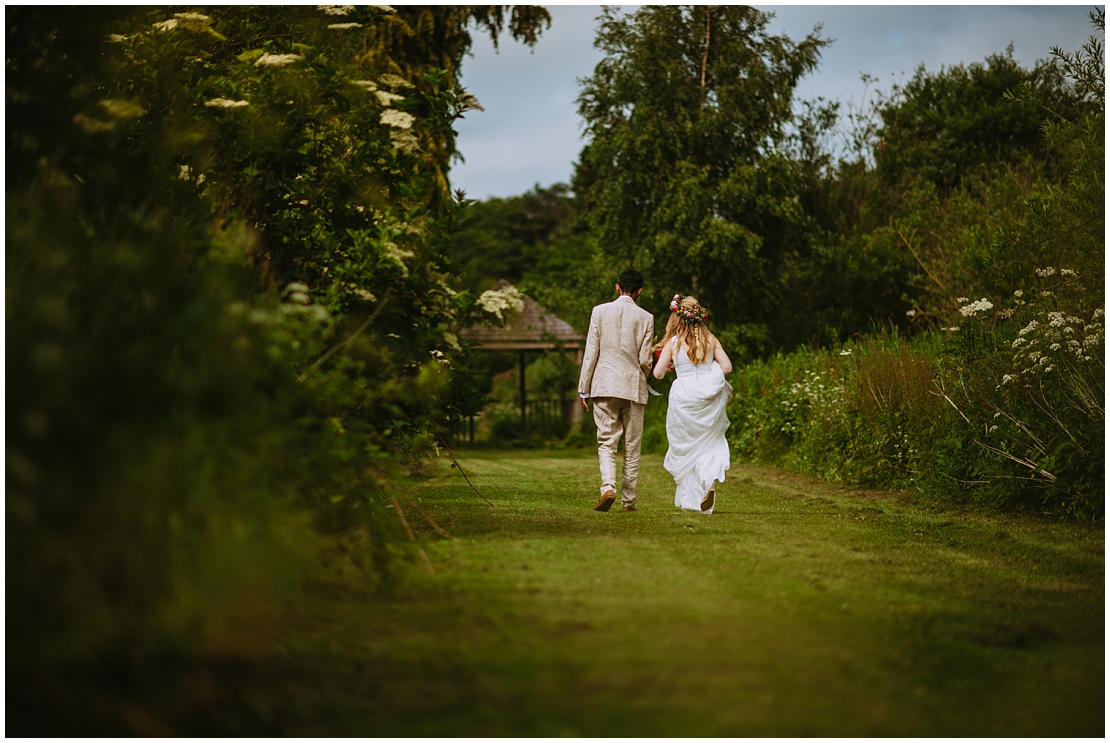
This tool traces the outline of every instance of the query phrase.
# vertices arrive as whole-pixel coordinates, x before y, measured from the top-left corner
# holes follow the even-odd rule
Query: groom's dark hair
[[[623,293],[630,294],[634,293],[639,290],[644,286],[644,280],[641,274],[634,270],[630,269],[621,273],[618,280],[618,283]]]

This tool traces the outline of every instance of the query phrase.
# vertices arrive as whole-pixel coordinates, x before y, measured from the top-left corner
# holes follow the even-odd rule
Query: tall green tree
[[[789,126],[793,120],[794,89],[799,79],[817,66],[821,49],[828,44],[816,30],[799,42],[767,31],[771,15],[747,6],[652,6],[624,16],[610,9],[604,10],[595,44],[606,55],[586,81],[578,101],[588,140],[577,167],[573,186],[603,250],[646,275],[648,306],[663,307],[670,292],[697,293],[713,311],[716,326],[746,327],[752,341],[775,323],[781,297],[780,271],[788,255],[805,250],[804,214],[798,200],[802,168],[789,151]]]

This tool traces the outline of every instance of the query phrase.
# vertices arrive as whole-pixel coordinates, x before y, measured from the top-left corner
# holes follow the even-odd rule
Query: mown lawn
[[[406,486],[400,502],[436,574],[412,557],[392,594],[383,599],[334,594],[302,608],[295,628],[281,639],[286,659],[279,694],[258,678],[257,730],[299,735],[457,735],[718,736],[851,735],[1102,736],[1104,732],[1104,535],[1101,527],[948,507],[919,495],[856,491],[771,469],[738,467],[719,492],[718,512],[710,516],[678,512],[671,506],[672,485],[657,455],[644,458],[639,513],[594,513],[596,462],[593,452],[459,452],[469,476],[496,507],[484,504],[445,458]],[[414,502],[458,540],[438,536],[415,512]]]

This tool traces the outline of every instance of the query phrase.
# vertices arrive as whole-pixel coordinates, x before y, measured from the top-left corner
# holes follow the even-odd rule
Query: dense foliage
[[[925,333],[909,342],[896,336],[818,351],[798,351],[747,367],[732,411],[741,424],[731,432],[738,449],[749,457],[788,464],[825,476],[878,485],[919,486],[956,497],[1088,518],[1104,515],[1104,135],[1104,71],[1101,42],[1094,39],[1077,54],[1053,50],[1054,59],[1027,73],[998,55],[981,65],[916,76],[910,84],[877,107],[884,125],[875,132],[874,169],[843,164],[829,191],[855,189],[872,179],[855,204],[873,228],[828,232],[836,241],[825,275],[836,281],[832,266],[852,270],[848,256],[884,252],[893,258],[874,275],[887,278],[904,270],[909,324]],[[979,131],[995,118],[1015,133],[1014,141],[995,136],[996,154],[984,153]],[[1035,124],[1041,131],[1036,141],[1026,134]],[[1103,14],[1095,13],[1093,21],[1103,31]]]
[[[533,43],[548,15],[542,9],[319,6],[197,9],[13,8],[6,12],[7,508],[8,669],[21,673],[15,729],[49,720],[66,730],[128,730],[125,711],[105,702],[91,723],[76,706],[51,716],[61,684],[112,684],[160,659],[164,671],[181,658],[247,657],[270,651],[266,631],[283,598],[343,575],[371,590],[389,579],[390,542],[400,533],[384,489],[399,465],[423,455],[465,410],[465,375],[448,375],[461,356],[456,329],[474,309],[446,272],[447,244],[459,206],[444,179],[454,145],[452,122],[477,103],[457,85],[459,62],[470,44],[469,23]]]
[[[695,7],[653,6],[622,16],[610,10],[602,14],[596,44],[606,55],[583,85],[579,106],[588,139],[575,174],[574,189],[599,244],[607,254],[642,271],[647,282],[644,303],[664,306],[673,292],[696,293],[717,313],[719,330],[736,347],[751,346],[767,336],[782,303],[782,271],[790,255],[805,251],[805,216],[798,202],[805,172],[787,146],[787,125],[792,121],[793,91],[799,78],[816,67],[821,49],[828,43],[815,33],[798,42],[766,31],[771,15],[746,6]],[[828,124],[828,108],[814,114]]]
[[[527,292],[584,330],[590,306],[612,297],[612,278],[629,262],[649,277],[642,304],[663,318],[670,293],[696,291],[711,310],[710,326],[739,360],[761,357],[740,374],[732,434],[739,455],[872,485],[921,487],[952,496],[1094,518],[1103,510],[1104,92],[1101,41],[1023,69],[1008,50],[977,63],[915,73],[909,81],[876,97],[869,109],[849,111],[851,154],[837,162],[825,148],[834,108],[817,101],[789,112],[795,76],[811,68],[823,43],[814,36],[798,44],[762,36],[766,17],[749,9],[651,8],[625,16],[604,14],[597,41],[607,55],[584,85],[580,106],[590,136],[575,174],[574,194],[546,213],[531,206],[544,191],[478,205],[481,241],[498,249],[461,269],[474,281],[512,273]],[[665,450],[664,414],[648,410],[645,449]],[[743,82],[715,74],[714,62],[749,53]]]

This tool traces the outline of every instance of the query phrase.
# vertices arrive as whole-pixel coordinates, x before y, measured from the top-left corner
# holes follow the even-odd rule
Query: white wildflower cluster
[[[259,56],[255,63],[256,66],[277,67],[282,67],[293,63],[303,58],[299,55],[295,54],[264,54]]]
[[[199,186],[205,182],[206,178],[204,172],[194,177],[193,169],[188,165],[180,165],[179,176],[178,175],[179,180],[191,182],[198,186]]]
[[[1041,269],[1036,269],[1036,275],[1043,278],[1048,277],[1055,275],[1056,269],[1052,267],[1048,267]]]
[[[521,313],[524,307],[523,296],[513,285],[507,285],[499,290],[487,290],[478,297],[477,302],[482,311],[496,318],[503,323],[512,315]]]
[[[362,24],[354,22],[343,23],[330,24],[326,27],[329,29],[336,30],[346,30],[358,28],[362,28]]]
[[[380,116],[380,122],[385,125],[400,129],[411,129],[415,120],[414,116],[408,113],[401,111],[390,109],[382,112]]]
[[[392,241],[388,241],[384,244],[385,252],[385,256],[399,268],[400,268],[403,276],[407,277],[409,273],[408,267],[405,262],[406,259],[411,258],[416,254],[413,251],[402,248]]]
[[[351,5],[318,5],[317,10],[321,11],[327,15],[336,16],[344,16],[355,10],[355,6]]]
[[[302,315],[312,320],[323,322],[328,318],[328,310],[319,304],[312,304],[308,293],[309,289],[307,285],[299,282],[293,282],[286,286],[284,293],[284,301],[280,308],[280,312],[284,315]]]
[[[826,409],[835,406],[842,398],[843,386],[834,383],[821,372],[808,370],[803,373],[801,382],[793,382],[780,403],[788,417],[779,429],[783,433],[793,434],[800,431],[807,410],[817,407]]]
[[[220,97],[208,100],[205,104],[208,107],[227,109],[241,108],[249,105],[249,101],[243,100],[234,100]]]
[[[226,39],[212,28],[213,20],[210,16],[195,12],[180,12],[174,14],[174,17],[165,21],[154,23],[152,26],[155,31],[167,32],[180,29],[193,33],[204,33],[220,40]]]
[[[971,317],[980,312],[985,312],[993,308],[993,304],[985,298],[982,298],[964,306],[960,307],[959,311],[962,316],[967,317]],[[966,298],[959,298],[961,302],[967,301]]]
[[[1075,271],[1070,269],[1060,269],[1060,276],[1066,276],[1073,277],[1077,275]]]
[[[386,91],[379,90],[375,90],[374,95],[381,106],[388,108],[395,102],[404,100],[404,96]]]
[[[1014,373],[1004,375],[999,386],[1010,384],[1029,377],[1053,373],[1062,363],[1072,367],[1100,360],[1100,350],[1104,341],[1103,310],[1094,310],[1089,324],[1080,317],[1057,311],[1047,311],[1039,314],[1040,320],[1032,320],[1018,332],[1018,337],[1012,342]]]

